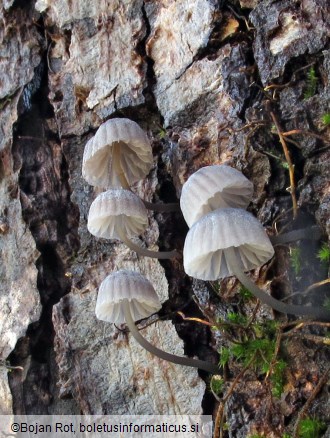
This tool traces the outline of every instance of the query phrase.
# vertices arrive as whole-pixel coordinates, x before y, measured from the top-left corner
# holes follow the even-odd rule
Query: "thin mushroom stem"
[[[294,230],[289,232],[274,236],[269,237],[273,245],[279,245],[284,244],[303,239],[308,240],[319,240],[322,234],[318,226],[313,226],[305,228]]]
[[[132,242],[127,236],[124,231],[121,227],[118,227],[117,232],[120,239],[122,241],[132,250],[143,256],[161,259],[167,259],[174,258],[179,256],[179,254],[176,250],[168,251],[152,251],[142,247]]]
[[[252,294],[262,302],[268,305],[278,312],[297,315],[308,316],[322,320],[330,320],[330,311],[325,308],[312,306],[311,307],[299,305],[286,304],[269,295],[261,289],[252,281],[246,275],[241,267],[241,263],[236,255],[234,247],[230,247],[225,250],[225,255],[227,263],[230,267],[234,275]]]
[[[131,314],[129,301],[126,299],[124,299],[122,304],[127,326],[129,327],[131,333],[137,342],[150,353],[166,361],[181,365],[199,368],[212,374],[219,374],[220,372],[217,366],[205,361],[182,357],[171,354],[159,349],[148,342],[141,334],[137,328]]]
[[[179,203],[163,203],[161,202],[157,203],[153,203],[143,200],[142,200],[146,208],[153,211],[160,212],[178,212],[180,211],[180,207]]]

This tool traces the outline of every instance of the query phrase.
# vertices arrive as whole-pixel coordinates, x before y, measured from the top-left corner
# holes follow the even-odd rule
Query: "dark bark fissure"
[[[40,255],[36,264],[38,271],[37,285],[39,290],[42,307],[40,319],[29,326],[25,337],[20,339],[8,359],[12,365],[23,366],[25,372],[15,371],[8,376],[13,398],[13,409],[15,414],[48,414],[54,393],[50,387],[54,374],[52,362],[54,334],[52,320],[52,307],[66,294],[70,292],[71,282],[66,273],[69,267],[69,258],[79,247],[78,229],[79,213],[77,208],[70,200],[71,191],[68,182],[68,168],[56,130],[51,128],[55,125],[53,111],[48,99],[48,84],[46,53],[42,62],[36,69],[34,78],[24,89],[19,106],[20,115],[15,127],[13,147],[14,168],[19,171],[19,184],[23,218],[26,222],[36,242]]]
[[[157,106],[156,100],[153,91],[153,87],[156,83],[156,79],[154,69],[154,60],[147,55],[146,46],[147,41],[151,33],[151,28],[147,13],[145,8],[145,4],[143,1],[141,10],[142,12],[142,17],[145,25],[146,31],[144,38],[140,42],[137,46],[136,50],[144,59],[146,63],[147,67],[146,74],[147,85],[143,91],[147,107],[150,111],[156,114],[160,119],[160,123],[163,124],[163,121],[159,110]]]

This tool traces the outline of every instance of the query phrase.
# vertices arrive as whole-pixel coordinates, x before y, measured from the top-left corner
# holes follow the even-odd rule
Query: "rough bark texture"
[[[83,147],[101,123],[113,116],[132,118],[146,130],[152,142],[154,165],[148,177],[132,189],[146,200],[178,201],[183,184],[192,173],[204,165],[225,163],[242,171],[254,184],[255,190],[250,209],[272,233],[275,225],[290,228],[319,224],[325,243],[330,235],[329,153],[330,131],[322,116],[329,112],[330,87],[329,8],[327,0],[218,2],[211,0],[88,1],[44,0],[22,2],[4,1],[0,9],[0,114],[0,413],[191,414],[216,412],[217,404],[209,389],[207,376],[197,370],[165,363],[145,352],[125,330],[96,320],[94,309],[98,286],[107,274],[121,268],[140,270],[153,284],[163,303],[160,319],[142,330],[151,342],[169,352],[217,362],[219,347],[227,345],[226,337],[202,324],[182,320],[176,313],[179,309],[187,316],[213,320],[234,311],[252,315],[255,303],[242,303],[237,294],[239,287],[233,279],[215,285],[191,279],[184,274],[181,259],[161,262],[138,256],[120,243],[93,238],[86,229],[89,206],[99,191],[81,179]],[[225,408],[228,436],[242,438],[254,433],[269,437],[281,437],[285,430],[292,431],[298,414],[326,369],[329,355],[325,347],[302,337],[286,344],[285,355],[287,360],[286,385],[280,399],[272,399],[264,376],[249,370],[233,392]],[[260,286],[280,299],[328,277],[328,268],[316,258],[321,242],[300,242],[300,273],[294,273],[289,247],[278,247],[273,261],[253,275]],[[182,249],[187,228],[180,213],[149,214],[149,227],[141,239],[150,249]],[[270,113],[274,114],[284,131],[297,130],[287,143],[294,163],[299,215],[293,224],[287,165]],[[309,413],[329,422],[330,409],[324,388],[310,407]],[[295,303],[322,303],[330,292],[326,284],[311,291],[307,297],[294,296]],[[234,360],[227,365],[227,386],[241,369]],[[275,316],[262,305],[257,314],[259,321]],[[324,335],[323,328],[306,328],[305,335]],[[7,366],[20,367],[7,375]]]

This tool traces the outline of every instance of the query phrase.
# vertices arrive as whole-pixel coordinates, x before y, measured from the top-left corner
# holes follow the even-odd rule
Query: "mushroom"
[[[250,213],[243,209],[225,208],[216,210],[206,215],[193,225],[187,235],[184,247],[184,267],[187,274],[200,280],[214,280],[234,276],[261,301],[279,312],[300,315],[306,315],[326,320],[330,320],[330,312],[324,308],[286,304],[267,294],[248,278],[244,271],[248,271],[261,266],[273,257],[274,249],[260,222]]]
[[[236,208],[246,208],[250,202],[253,194],[253,185],[242,173],[235,169],[226,165],[213,165],[204,167],[200,169],[189,177],[183,186],[180,201],[180,206],[184,217],[189,227],[190,227],[203,216],[208,213],[219,208],[235,207]]]
[[[180,206],[184,217],[189,227],[190,227],[204,215],[219,208],[246,208],[252,199],[253,191],[253,184],[242,173],[235,169],[226,165],[213,165],[203,167],[189,177],[183,186],[180,201]],[[280,245],[289,243],[300,239],[317,240],[322,236],[320,230],[317,226],[313,226],[284,233],[274,236],[269,236],[270,240],[273,245]]]
[[[162,259],[172,258],[178,256],[177,251],[163,252],[151,251],[141,247],[130,240],[131,237],[142,234],[148,225],[148,220],[147,211],[143,203],[139,197],[130,191],[122,189],[111,189],[98,195],[92,203],[89,211],[87,227],[90,233],[97,237],[109,239],[118,239],[122,241],[131,249],[143,256],[152,257]]]
[[[144,348],[152,354],[164,360],[178,364],[202,369],[210,373],[217,374],[219,373],[217,366],[207,362],[190,358],[177,356],[163,351],[149,343],[141,334],[135,325],[135,321],[145,318],[156,312],[161,308],[161,304],[157,295],[151,283],[143,276],[139,273],[122,269],[107,276],[103,281],[100,286],[95,309],[96,317],[103,321],[115,323],[126,323],[137,342]]]
[[[102,188],[115,188],[122,187],[128,190],[132,184],[144,178],[149,172],[153,164],[153,159],[151,146],[148,137],[138,124],[131,120],[124,118],[115,118],[107,121],[101,125],[94,136],[87,143],[84,150],[82,169],[82,174],[84,178],[90,185]],[[158,211],[175,211],[179,209],[178,204],[153,204],[143,200],[147,208]]]

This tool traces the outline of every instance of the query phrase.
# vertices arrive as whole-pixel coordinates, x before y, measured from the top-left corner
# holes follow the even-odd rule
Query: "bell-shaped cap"
[[[246,208],[252,199],[253,191],[253,184],[239,171],[227,165],[213,165],[204,167],[200,169],[189,177],[183,186],[180,201],[180,206],[184,217],[189,227],[190,227],[204,215],[219,208]]]
[[[117,173],[113,167],[113,150],[116,145],[120,167],[129,185],[145,177],[149,172],[153,163],[152,149],[148,137],[138,124],[131,120],[124,118],[115,118],[109,120],[101,125],[94,136],[86,144],[83,157],[82,174],[85,180],[91,185],[103,188],[120,187],[122,186]]]
[[[147,211],[143,203],[140,198],[129,190],[119,189],[111,189],[98,195],[92,203],[89,211],[87,227],[89,232],[95,236],[108,239],[120,239],[117,231],[119,226],[124,231],[127,237],[130,237],[142,234],[148,225],[148,220]]]
[[[274,253],[273,247],[261,223],[250,213],[243,209],[229,208],[215,210],[203,217],[191,227],[186,237],[183,256],[185,272],[192,277],[203,280],[214,280],[227,277],[233,275],[232,267],[227,263],[226,256],[226,249],[231,247],[235,248],[237,257],[241,264],[240,268],[246,271],[260,267],[270,259]]]
[[[133,271],[125,270],[119,270],[107,276],[103,281],[100,286],[97,299],[95,312],[98,319],[105,321],[119,324],[126,322],[122,308],[123,300],[129,300],[131,315],[135,321],[145,318],[160,310],[161,304],[157,295],[151,283],[141,274]]]

